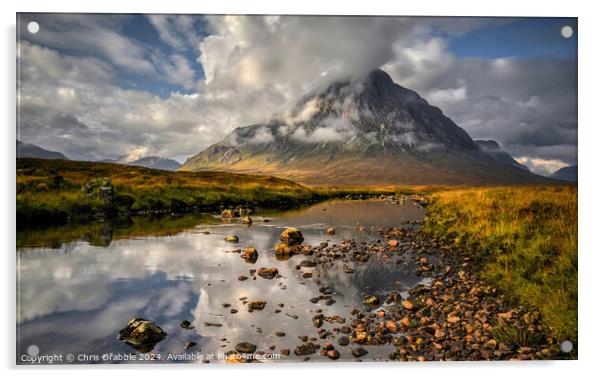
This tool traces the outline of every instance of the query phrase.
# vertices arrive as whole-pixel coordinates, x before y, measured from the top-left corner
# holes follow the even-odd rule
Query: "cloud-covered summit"
[[[236,127],[267,121],[274,113],[287,113],[306,93],[322,90],[334,81],[361,76],[380,66],[397,82],[422,94],[431,103],[438,106],[475,139],[495,139],[515,157],[536,171],[550,171],[554,160],[566,165],[576,163],[576,57],[574,53],[576,38],[560,41],[559,24],[577,25],[574,19],[550,19],[529,30],[530,20],[455,18],[249,16],[95,15],[21,14],[18,45],[19,73],[19,139],[64,152],[73,159],[95,160],[131,155],[157,155],[182,160],[223,138]],[[491,41],[481,41],[478,36],[520,27],[521,33],[546,34],[563,52],[550,56],[550,43],[535,38],[527,58],[514,49],[518,42],[498,43],[499,57],[490,57]],[[317,138],[337,138],[346,126],[339,120],[332,120],[331,127],[319,132]],[[40,23],[40,32],[34,35],[27,34],[26,25],[31,19]]]

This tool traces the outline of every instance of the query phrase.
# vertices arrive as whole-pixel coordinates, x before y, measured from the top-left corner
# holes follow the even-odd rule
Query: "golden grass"
[[[577,332],[577,187],[568,185],[489,188],[468,188],[438,191],[433,194],[428,217],[425,223],[425,230],[456,244],[462,252],[469,254],[473,257],[474,267],[481,277],[500,288],[514,301],[535,310],[540,311],[551,335],[560,340],[569,339],[576,343]]]

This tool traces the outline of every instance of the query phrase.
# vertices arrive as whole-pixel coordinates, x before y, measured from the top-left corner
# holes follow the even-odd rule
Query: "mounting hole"
[[[29,33],[34,34],[38,33],[40,27],[38,23],[34,21],[32,21],[27,24],[27,29]]]
[[[572,37],[573,33],[573,28],[570,26],[566,25],[562,27],[560,32],[561,32],[562,37],[567,38],[567,39]]]
[[[564,353],[569,353],[572,351],[573,347],[573,345],[571,341],[566,340],[560,343],[560,350]]]

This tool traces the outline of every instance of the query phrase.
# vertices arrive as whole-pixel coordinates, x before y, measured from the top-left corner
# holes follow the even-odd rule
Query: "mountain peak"
[[[416,184],[521,181],[533,180],[533,175],[508,162],[503,163],[485,155],[465,131],[414,91],[396,84],[386,72],[377,68],[360,80],[347,80],[333,83],[322,92],[306,95],[291,111],[272,117],[269,122],[237,128],[223,140],[187,160],[180,170],[215,169],[279,175],[309,183],[318,182],[340,182],[344,184],[361,183],[365,185],[378,183],[397,184]],[[508,172],[513,172],[521,178],[508,179]]]

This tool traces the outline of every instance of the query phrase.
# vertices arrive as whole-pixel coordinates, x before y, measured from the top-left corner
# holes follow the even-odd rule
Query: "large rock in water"
[[[156,344],[163,340],[168,334],[153,322],[149,320],[141,318],[135,318],[130,320],[125,328],[119,331],[119,339],[125,342],[133,348],[142,352],[149,352],[154,348]]]
[[[280,238],[280,240],[284,242],[289,246],[293,246],[301,244],[304,240],[304,238],[300,230],[296,228],[292,227],[289,227],[281,233]]]
[[[463,129],[457,125],[438,108],[430,104],[416,92],[395,83],[387,73],[381,70],[374,70],[362,79],[344,80],[332,83],[325,90],[307,94],[296,106],[280,115],[275,115],[267,122],[238,128],[219,142],[187,160],[181,169],[190,171],[211,170],[264,174],[285,178],[311,185],[390,185],[551,183],[548,179],[529,172],[497,148],[493,151],[481,149]]]

